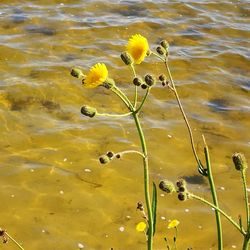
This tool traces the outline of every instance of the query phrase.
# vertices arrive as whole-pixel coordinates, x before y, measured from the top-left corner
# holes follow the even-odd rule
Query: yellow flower
[[[175,219],[171,221],[170,222],[168,225],[168,229],[174,228],[178,226],[180,222],[177,220]]]
[[[136,230],[139,232],[143,232],[146,228],[147,226],[145,222],[139,222],[136,226]]]
[[[149,51],[149,47],[148,42],[146,38],[139,34],[138,34],[131,36],[128,42],[127,47],[127,52],[131,55],[134,60],[135,65],[136,64],[140,64],[143,61],[146,56],[148,51]]]
[[[83,82],[84,86],[84,87],[89,88],[94,88],[100,85],[107,79],[108,75],[108,71],[105,64],[101,63],[98,63],[91,67],[91,68],[89,72]]]

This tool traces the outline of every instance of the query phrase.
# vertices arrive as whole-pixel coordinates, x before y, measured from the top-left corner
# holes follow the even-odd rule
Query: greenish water
[[[245,215],[239,175],[234,171],[230,158],[235,151],[242,151],[250,160],[249,114],[250,110],[249,57],[249,1],[110,1],[87,1],[83,0],[67,1],[19,1],[1,0],[0,11],[0,136],[1,228],[6,228],[26,249],[71,250],[79,249],[79,242],[86,249],[145,249],[145,235],[135,232],[135,226],[141,219],[141,214],[136,209],[137,201],[144,201],[142,164],[139,156],[129,155],[104,167],[98,163],[98,157],[109,150],[118,151],[130,149],[139,150],[139,142],[132,118],[108,118],[88,119],[80,115],[80,107],[85,104],[94,106],[101,112],[126,112],[121,102],[108,91],[101,88],[91,90],[83,89],[79,82],[68,74],[72,66],[80,66],[87,69],[97,62],[105,62],[110,74],[129,97],[133,98],[132,76],[129,68],[125,67],[120,59],[120,53],[124,50],[129,36],[138,32],[148,38],[152,50],[162,38],[170,42],[170,66],[186,111],[193,129],[199,156],[203,157],[202,133],[206,136],[211,152],[211,157],[221,206],[237,220],[239,214]],[[190,183],[189,190],[209,199],[208,184],[198,177],[186,130],[173,95],[167,89],[157,85],[152,91],[142,116],[142,123],[148,143],[151,180],[157,183],[164,178],[172,180],[185,176]],[[215,221],[212,210],[194,201],[180,203],[175,196],[166,197],[159,192],[159,209],[155,249],[166,249],[164,236],[173,237],[173,232],[167,229],[168,220],[176,218],[180,221],[178,240],[179,250],[191,247],[196,250],[216,249]],[[241,249],[240,238],[228,222],[223,220],[225,249]],[[148,58],[136,71],[143,75],[147,72],[158,75],[164,72],[164,66],[154,58]],[[1,249],[14,249],[13,244],[1,245]]]

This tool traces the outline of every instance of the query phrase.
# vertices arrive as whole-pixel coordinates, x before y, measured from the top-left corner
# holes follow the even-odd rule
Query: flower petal
[[[144,60],[146,56],[148,51],[149,51],[149,47],[147,39],[143,36],[139,34],[134,34],[136,35],[131,36],[128,42],[127,47],[127,52],[131,55],[134,60],[135,64],[139,64]]]
[[[84,81],[84,87],[89,88],[94,88],[100,85],[107,79],[108,75],[108,71],[106,65],[103,63],[98,63],[91,67],[91,68]]]

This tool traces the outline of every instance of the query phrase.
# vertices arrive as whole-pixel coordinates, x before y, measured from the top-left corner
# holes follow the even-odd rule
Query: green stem
[[[192,198],[193,198],[202,202],[208,205],[213,208],[219,212],[234,226],[241,234],[245,236],[246,234],[246,232],[228,215],[222,210],[219,208],[215,206],[215,205],[204,199],[191,193],[188,193],[189,197]]]
[[[114,114],[102,113],[98,113],[97,111],[96,115],[98,116],[113,117],[123,117],[128,116],[132,114],[132,112],[130,112],[122,114]]]
[[[198,155],[195,148],[193,136],[192,130],[186,115],[181,102],[177,91],[175,85],[174,81],[172,77],[171,72],[168,65],[167,61],[165,59],[164,63],[167,70],[167,73],[169,77],[170,81],[171,84],[173,89],[172,89],[177,101],[178,105],[183,117],[187,127],[190,139],[192,150],[195,158],[198,165],[199,166],[201,165]]]
[[[6,236],[14,243],[22,250],[24,250],[24,248],[11,236],[5,231]]]
[[[247,187],[246,176],[245,169],[241,171],[243,186],[244,192],[244,196],[246,209],[246,213],[247,219],[246,217],[247,225],[247,234],[245,235],[243,245],[242,250],[247,250],[249,249],[250,235],[250,226],[249,203],[247,191]]]
[[[146,143],[144,135],[137,113],[133,113],[134,120],[136,125],[141,143],[142,151],[144,155],[143,159],[144,173],[144,188],[146,205],[147,209],[148,219],[148,227],[149,225],[148,234],[148,240],[147,242],[148,246],[148,250],[152,250],[153,248],[153,220],[151,204],[150,198],[149,181],[149,174],[148,159]]]
[[[127,154],[133,153],[138,154],[144,158],[145,157],[144,154],[139,151],[133,150],[124,150],[126,151],[117,152],[116,154],[122,155]]]
[[[138,97],[138,88],[136,85],[135,87],[134,102],[133,104],[135,110],[136,108]],[[135,69],[133,64],[130,64],[130,66],[132,70],[134,78],[136,77],[136,74]]]
[[[124,103],[132,113],[134,110],[134,109],[130,101],[127,97],[118,87],[114,86],[111,89]]]
[[[150,92],[150,88],[151,90],[150,86],[149,88],[147,88],[146,94],[144,96],[141,102],[139,107],[137,108],[136,113],[139,113],[143,106]]]
[[[248,231],[248,235],[245,236],[244,239],[242,250],[248,250],[249,249],[250,235]]]
[[[163,61],[165,61],[165,59],[163,57],[152,51],[150,51],[151,53],[152,54],[158,58]]]
[[[216,191],[214,183],[212,171],[210,159],[208,147],[207,147],[204,136],[203,137],[205,146],[204,150],[206,161],[207,170],[208,178],[212,196],[213,202],[214,205],[219,208],[219,206]],[[222,230],[220,214],[217,210],[215,210],[215,214],[217,227],[218,248],[220,250],[224,249],[223,248],[223,241]]]
[[[241,175],[243,184],[244,198],[245,202],[246,214],[246,219],[248,230],[249,232],[250,228],[249,230],[250,223],[249,225],[250,221],[250,219],[249,215],[250,217],[249,208],[249,203],[247,191],[246,176],[245,169],[241,171]]]

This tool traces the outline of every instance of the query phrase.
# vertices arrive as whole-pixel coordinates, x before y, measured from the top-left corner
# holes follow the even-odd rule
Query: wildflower
[[[83,80],[83,83],[84,87],[89,88],[94,88],[98,86],[103,84],[104,83],[108,76],[108,71],[105,64],[102,63],[98,63],[91,67],[91,68],[89,72],[86,77],[87,78]]]
[[[136,226],[136,231],[140,232],[144,232],[144,230],[145,230],[147,226],[145,222],[139,222]]]
[[[168,225],[168,229],[175,228],[179,225],[180,222],[178,220],[174,219],[175,220],[170,221]]]
[[[134,60],[135,65],[136,64],[140,64],[145,58],[149,50],[149,47],[148,42],[146,38],[139,34],[138,34],[131,36],[128,42],[127,47],[127,52],[131,55]]]

